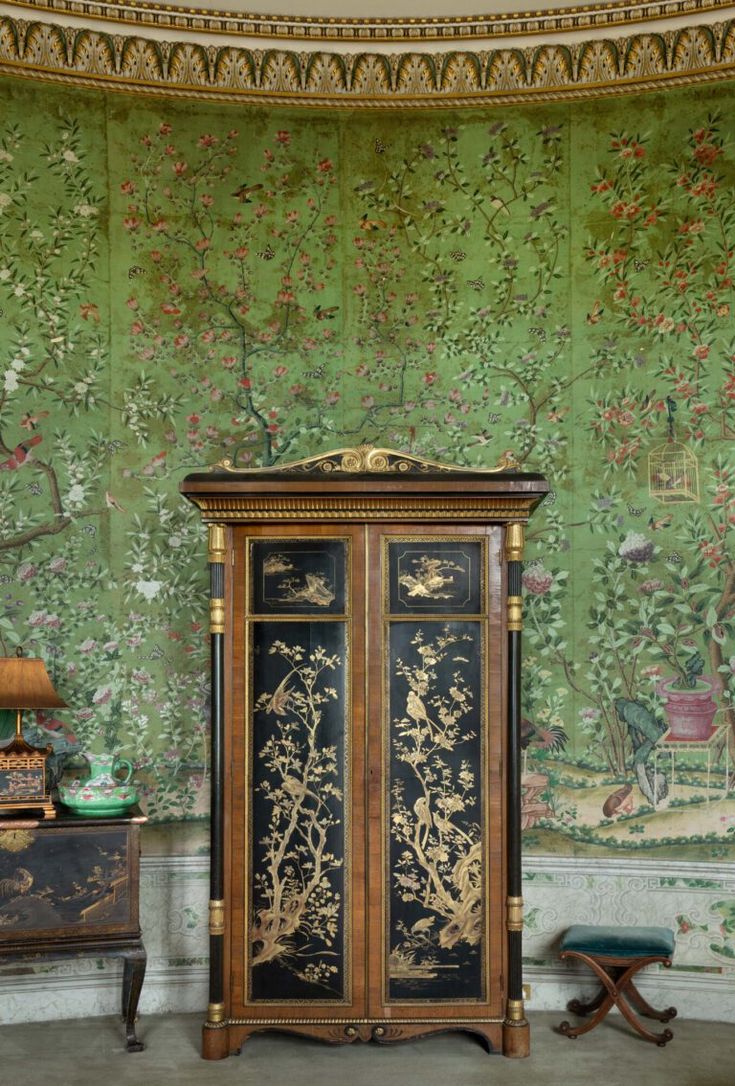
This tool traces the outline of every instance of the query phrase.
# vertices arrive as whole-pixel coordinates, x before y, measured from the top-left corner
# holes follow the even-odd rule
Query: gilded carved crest
[[[238,467],[232,459],[225,458],[214,465],[213,470],[221,469],[228,472],[241,474],[270,473],[329,474],[339,472],[349,474],[381,473],[416,474],[435,472],[447,473],[468,470],[490,473],[519,469],[519,464],[511,450],[504,451],[494,468],[466,468],[420,457],[412,454],[363,444],[354,448],[343,448],[303,459],[267,468]]]

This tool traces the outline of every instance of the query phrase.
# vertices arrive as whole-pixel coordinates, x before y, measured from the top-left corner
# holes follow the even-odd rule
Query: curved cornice
[[[372,107],[406,106],[411,107],[471,105],[588,97],[735,78],[735,21],[610,39],[601,38],[569,45],[537,43],[534,47],[399,53],[300,51],[184,41],[174,42],[115,34],[83,26],[49,24],[0,16],[0,72],[50,81],[162,95],[313,106]]]
[[[543,3],[531,11],[509,11],[480,15],[401,15],[391,18],[363,18],[344,16],[262,14],[181,4],[161,4],[138,0],[131,2],[116,0],[5,0],[0,9],[23,9],[29,13],[46,12],[88,22],[102,22],[143,29],[149,33],[158,31],[233,38],[249,38],[338,43],[376,43],[473,42],[479,40],[592,33],[596,36],[600,31],[674,20],[678,23],[725,17],[728,10],[735,15],[733,0],[664,0],[660,2],[619,0],[588,4],[569,4],[544,8]]]

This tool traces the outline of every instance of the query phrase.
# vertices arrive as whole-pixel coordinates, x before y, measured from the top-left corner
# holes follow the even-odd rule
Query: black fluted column
[[[211,788],[209,936],[210,962],[208,1023],[218,1023],[224,1020],[224,735],[224,648],[225,626],[224,591],[225,529],[220,525],[209,525],[210,608],[211,672],[211,761],[212,767]]]
[[[508,973],[506,1015],[506,1025],[510,1027],[527,1027],[523,998],[522,957],[523,904],[522,893],[521,838],[521,700],[522,600],[522,560],[524,541],[524,528],[522,523],[510,523],[506,530],[505,553],[507,568],[508,703],[507,708],[508,729],[507,744],[507,884],[506,923],[508,958]]]

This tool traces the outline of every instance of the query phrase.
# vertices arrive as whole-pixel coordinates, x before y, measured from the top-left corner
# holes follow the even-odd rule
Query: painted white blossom
[[[0,162],[12,162],[14,157],[11,153],[4,149],[0,149]]]
[[[20,372],[24,369],[25,365],[25,360],[21,358],[17,357],[12,360],[10,364],[11,368],[18,372]]]
[[[107,703],[110,699],[112,694],[112,686],[106,685],[97,689],[93,695],[92,698],[93,703],[99,705]]]
[[[72,504],[81,504],[85,499],[85,491],[83,485],[79,483],[75,483],[70,488],[67,495],[67,501]]]
[[[141,580],[136,583],[136,589],[146,600],[151,601],[158,595],[163,585],[162,581],[154,580]]]
[[[75,163],[79,162],[78,157],[74,151],[70,149],[67,149],[62,152],[62,157],[66,162],[71,163]]]
[[[5,281],[11,277],[12,273],[10,269],[6,267],[2,267],[4,268],[0,268],[0,281]]]
[[[13,370],[8,369],[5,373],[4,378],[4,389],[8,392],[13,392],[17,390],[18,386],[18,374]]]
[[[12,203],[12,197],[8,194],[0,191],[0,214],[2,214],[3,210],[7,207]]]
[[[74,213],[82,218],[88,218],[96,216],[98,213],[98,209],[93,205],[86,203],[79,203],[74,208]]]

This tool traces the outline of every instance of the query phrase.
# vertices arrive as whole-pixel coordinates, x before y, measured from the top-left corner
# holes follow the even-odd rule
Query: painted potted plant
[[[669,725],[669,739],[688,741],[702,741],[710,738],[714,729],[713,719],[718,707],[713,697],[718,689],[717,680],[703,675],[704,659],[700,653],[696,651],[683,661],[671,656],[670,661],[678,674],[657,684],[657,692],[663,700],[664,709]]]

